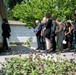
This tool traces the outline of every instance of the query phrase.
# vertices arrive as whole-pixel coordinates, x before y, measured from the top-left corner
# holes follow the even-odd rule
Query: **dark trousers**
[[[41,49],[44,50],[46,49],[45,44],[45,37],[41,36]]]
[[[3,50],[6,46],[6,49],[8,49],[8,47],[6,39],[6,38],[10,39],[8,38],[10,37],[3,37]]]
[[[35,37],[37,37],[37,44],[39,49],[41,49],[41,40],[40,42],[41,36],[40,35]]]
[[[54,32],[52,36],[51,34],[51,42],[53,51],[57,50],[56,49],[56,43],[55,39],[55,35]]]
[[[3,47],[7,46],[7,44],[6,37],[3,37]]]

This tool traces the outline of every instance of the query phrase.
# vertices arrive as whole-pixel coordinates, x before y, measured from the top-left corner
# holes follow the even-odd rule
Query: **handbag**
[[[62,44],[66,44],[67,43],[65,39],[62,41]]]
[[[66,38],[65,36],[62,42],[62,44],[67,44],[67,41],[65,40]]]

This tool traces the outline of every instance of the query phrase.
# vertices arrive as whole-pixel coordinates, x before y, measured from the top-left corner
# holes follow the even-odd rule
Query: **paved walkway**
[[[35,48],[33,49],[31,49],[25,46],[19,45],[15,46],[11,46],[11,50],[12,48],[11,52],[2,52],[0,55],[0,63],[1,63],[5,62],[5,58],[15,57],[20,55],[20,53],[23,57],[26,56],[27,57],[29,53],[35,54],[36,53],[40,53],[38,52],[42,53],[42,56],[40,57],[44,57],[44,54],[46,59],[48,57],[46,56],[51,56],[51,54],[53,55],[56,60],[56,58],[57,56],[62,57],[60,58],[71,60],[69,59],[74,59],[76,62],[76,54],[73,49],[71,52],[60,53],[56,53],[47,54],[45,50],[41,50],[41,51],[34,50],[36,48],[36,44],[34,43],[32,46],[32,48]],[[51,59],[51,58],[50,57],[50,59]]]
[[[41,52],[43,54],[47,54],[48,55],[45,50],[41,50],[39,51],[35,50],[36,46],[33,44],[34,45],[30,48],[27,47],[22,45],[12,46],[11,47],[11,52],[2,52],[0,55],[0,62],[2,62],[3,58],[3,57],[7,57],[10,56],[8,57],[21,54],[24,55],[31,53],[33,54],[36,53]],[[61,55],[59,56],[65,55],[70,59],[74,57],[76,60],[76,52],[75,54],[74,50],[72,50],[69,52],[60,53],[60,54],[56,52],[50,53],[52,54],[56,56],[57,55]]]

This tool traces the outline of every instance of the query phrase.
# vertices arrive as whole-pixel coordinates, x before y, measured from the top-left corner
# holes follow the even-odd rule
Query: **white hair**
[[[43,21],[47,20],[46,19],[46,17],[43,17]]]
[[[39,23],[39,20],[34,21],[37,23]]]

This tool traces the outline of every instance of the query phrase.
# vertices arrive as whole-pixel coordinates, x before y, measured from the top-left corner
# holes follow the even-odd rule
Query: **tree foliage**
[[[71,20],[73,19],[73,14],[72,16],[73,12],[74,8],[75,10],[76,4],[76,0],[26,0],[22,1],[19,5],[18,3],[16,6],[15,5],[12,11],[12,13],[13,19],[23,21],[21,22],[26,22],[27,24],[27,26],[35,27],[35,20],[37,19],[42,20],[42,19],[45,15],[46,12],[50,12],[55,19],[58,17],[62,19],[62,21],[64,21],[68,19],[72,19]]]
[[[4,0],[4,4],[6,11],[7,18],[8,16],[10,20],[11,19],[13,18],[12,11],[10,10],[12,10],[15,5],[16,7],[16,4],[20,4],[23,0]]]
[[[8,4],[10,9],[12,9],[16,4],[20,4],[23,0],[9,0]]]

